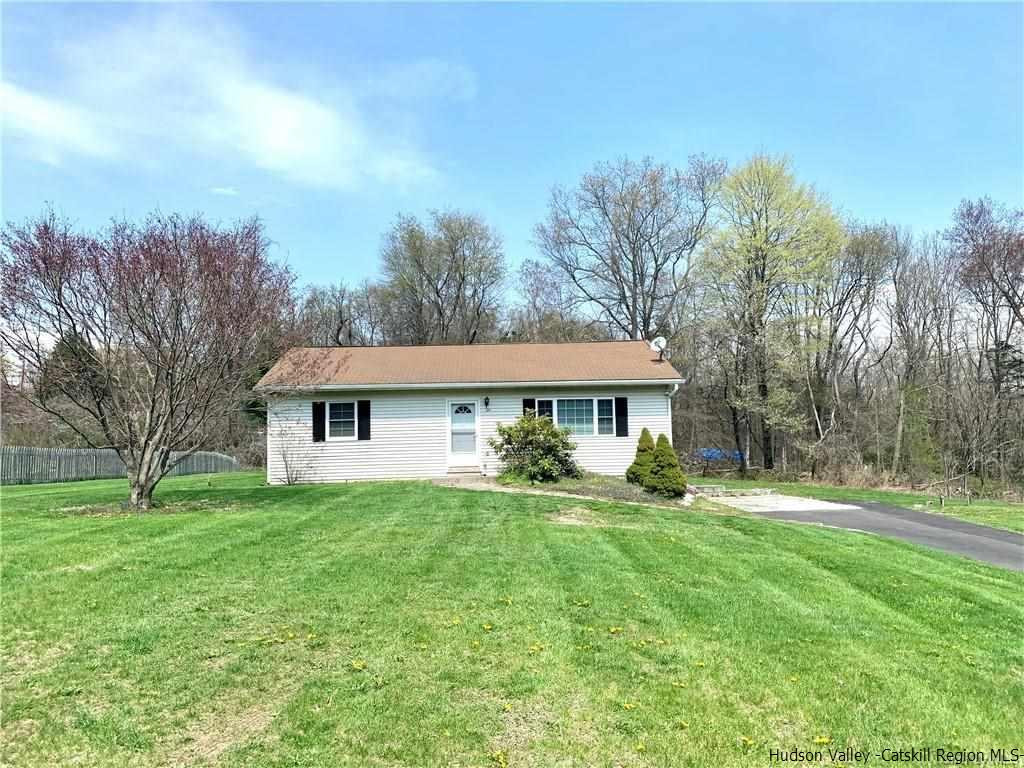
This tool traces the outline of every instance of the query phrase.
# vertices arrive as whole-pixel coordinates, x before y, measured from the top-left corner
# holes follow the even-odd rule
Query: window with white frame
[[[568,428],[575,435],[587,435],[616,436],[615,398],[569,398],[553,399],[535,398],[535,413],[541,417],[549,417],[560,427]]]
[[[589,398],[585,399],[578,398],[576,399],[557,399],[557,422],[560,427],[568,428],[573,435],[594,435],[594,400]]]
[[[356,435],[356,405],[354,401],[348,402],[329,402],[327,412],[327,435],[329,439],[354,439]]]
[[[615,435],[614,402],[612,398],[597,399],[597,434],[602,435]]]

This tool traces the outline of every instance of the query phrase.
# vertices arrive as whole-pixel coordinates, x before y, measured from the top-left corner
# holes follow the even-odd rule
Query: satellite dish
[[[667,341],[664,337],[660,336],[653,339],[649,344],[650,348],[659,355],[659,360],[662,359],[664,354],[667,349]]]

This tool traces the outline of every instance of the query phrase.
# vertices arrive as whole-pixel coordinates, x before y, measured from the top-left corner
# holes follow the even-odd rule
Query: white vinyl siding
[[[497,423],[512,424],[522,413],[522,398],[537,398],[539,411],[542,402],[563,399],[595,399],[593,417],[597,423],[591,434],[574,435],[577,461],[588,471],[621,476],[633,460],[640,431],[646,426],[656,438],[660,432],[671,437],[669,386],[660,385],[623,387],[484,390],[457,390],[361,391],[348,395],[352,400],[332,399],[328,392],[319,397],[269,398],[267,471],[269,483],[284,483],[289,474],[301,482],[334,482],[350,480],[441,477],[447,474],[451,438],[449,408],[451,402],[476,400],[478,406],[477,440],[481,472],[493,476],[501,470],[487,440],[495,436]],[[370,399],[371,440],[329,439],[319,443],[312,442],[312,401],[351,402]],[[601,401],[623,396],[628,398],[629,437],[601,434]]]

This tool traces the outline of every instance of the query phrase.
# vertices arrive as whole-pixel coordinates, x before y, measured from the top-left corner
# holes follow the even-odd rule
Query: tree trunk
[[[749,411],[745,415],[744,423],[745,431],[745,443],[743,451],[743,461],[744,475],[750,466],[749,462],[751,441],[751,425]]]
[[[900,393],[898,415],[894,439],[894,449],[891,470],[891,474],[894,479],[897,476],[900,465],[902,442],[902,438],[904,429],[905,407],[905,389],[901,389]]]
[[[736,450],[740,455],[740,472],[741,476],[746,476],[748,468],[748,457],[742,439],[743,434],[742,425],[742,420],[738,409],[730,405],[730,410],[734,441]]]
[[[773,429],[768,420],[762,417],[762,438],[763,464],[765,470],[774,470],[774,434]]]
[[[165,450],[148,448],[143,450],[141,456],[129,458],[126,462],[131,489],[129,503],[132,508],[139,511],[151,509],[153,492],[163,474],[166,457],[169,453]]]
[[[767,374],[767,365],[760,353],[756,359],[756,364],[758,380],[757,387],[762,409],[761,423],[762,441],[763,467],[766,471],[774,469],[774,450],[773,429],[766,414],[768,414],[769,388]]]
[[[140,511],[148,510],[152,504],[152,495],[156,484],[137,479],[133,479],[131,483],[131,492],[129,504],[133,508]]]

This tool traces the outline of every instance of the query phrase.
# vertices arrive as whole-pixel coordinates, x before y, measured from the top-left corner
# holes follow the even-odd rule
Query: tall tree
[[[551,195],[547,219],[534,229],[538,246],[554,270],[566,275],[577,295],[577,302],[629,338],[642,339],[666,333],[681,291],[690,272],[692,255],[708,234],[724,171],[724,163],[695,155],[684,169],[675,169],[646,158],[637,163],[626,159],[600,165],[584,176],[575,190],[556,188]]]
[[[896,419],[893,435],[894,444],[890,471],[895,477],[908,461],[904,447],[908,432],[908,423],[913,423],[915,435],[921,435],[924,413],[927,368],[934,351],[937,327],[943,322],[941,292],[945,276],[941,267],[941,256],[935,239],[924,238],[915,243],[907,236],[895,251],[888,292],[885,301],[889,324],[889,369],[894,377],[896,389]]]
[[[150,507],[154,487],[181,459],[199,449],[246,394],[260,371],[281,352],[276,337],[291,310],[291,276],[287,269],[272,262],[260,221],[253,219],[223,229],[196,217],[152,215],[140,225],[117,221],[99,235],[80,233],[50,212],[22,225],[8,225],[0,241],[0,315],[0,336],[8,353],[26,369],[36,385],[17,389],[27,400],[72,428],[89,446],[115,449],[127,466],[131,490],[130,503],[141,510]]]
[[[801,372],[799,386],[804,392],[814,436],[812,474],[816,473],[818,457],[829,453],[829,444],[843,443],[842,437],[833,433],[843,420],[843,389],[846,382],[853,398],[859,397],[861,371],[870,350],[878,299],[893,256],[894,232],[886,225],[867,226],[853,223],[847,226],[843,246],[833,258],[826,258],[819,269],[812,270],[793,286],[786,303],[793,348],[799,352]]]
[[[732,339],[727,347],[735,357],[730,400],[760,421],[760,443],[766,469],[775,467],[775,428],[793,424],[795,400],[781,384],[784,365],[791,365],[793,349],[783,335],[784,326],[779,322],[797,286],[822,284],[843,243],[843,228],[828,203],[811,187],[797,182],[786,159],[757,155],[726,178],[722,192],[723,226],[714,236],[709,252],[708,273]]]
[[[502,283],[507,272],[501,237],[478,216],[454,211],[431,212],[429,229],[413,216],[401,216],[386,237],[382,255],[383,281],[383,298],[388,314],[389,335],[392,340],[415,344],[470,344],[496,335]]]
[[[1018,323],[1024,324],[1024,210],[1013,210],[995,203],[987,197],[974,201],[964,200],[954,214],[954,224],[944,235],[952,245],[965,279],[970,282],[987,281],[997,290],[1016,317]]]

